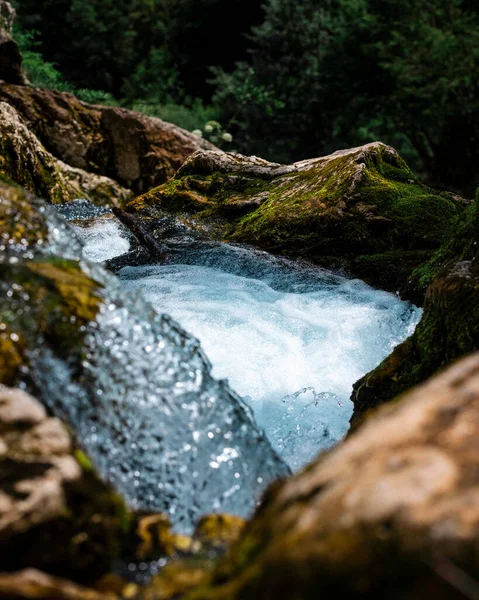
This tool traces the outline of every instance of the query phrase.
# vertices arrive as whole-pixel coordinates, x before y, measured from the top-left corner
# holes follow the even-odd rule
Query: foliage
[[[23,31],[38,31],[36,47],[23,40],[26,70],[35,84],[60,89],[100,90],[99,100],[116,101],[195,130],[211,120],[218,121],[234,134],[236,148],[242,153],[259,155],[271,160],[288,162],[378,140],[394,146],[429,184],[458,191],[471,197],[479,180],[476,166],[479,159],[479,13],[476,0],[326,0],[265,0],[263,4],[250,0],[45,0],[24,0],[16,3]],[[81,92],[84,98],[92,97],[92,92]]]
[[[197,129],[193,130],[193,133],[200,137],[203,137],[220,148],[233,142],[233,138],[231,134],[223,129],[222,125],[218,122],[214,120],[210,120],[204,125],[203,129]]]
[[[44,60],[42,56],[37,50],[38,44],[35,40],[35,33],[31,31],[24,31],[15,24],[14,29],[14,36],[22,52],[23,60],[23,69],[33,86],[71,92],[73,87],[65,81],[63,77],[54,64]]]
[[[459,190],[471,195],[478,180],[476,165],[479,158],[479,14],[471,0],[420,0],[414,3],[394,0],[328,0],[320,4],[312,0],[267,0],[265,20],[261,26],[253,28],[248,62],[237,63],[234,72],[215,70],[216,100],[221,109],[223,121],[231,118],[236,127],[238,143],[249,153],[256,153],[275,160],[289,161],[379,139],[396,146],[431,183]],[[250,74],[251,101],[244,103],[244,91],[246,73]]]
[[[187,130],[192,131],[200,127],[206,122],[218,119],[218,111],[211,105],[205,106],[201,100],[197,98],[189,105],[176,104],[172,101],[168,101],[163,104],[150,100],[137,100],[128,105],[131,109],[145,114],[149,116],[157,117],[169,122],[173,123]]]

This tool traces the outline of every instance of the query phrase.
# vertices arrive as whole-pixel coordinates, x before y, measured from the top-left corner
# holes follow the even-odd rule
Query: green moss
[[[479,212],[479,205],[476,199],[476,201],[459,214],[443,245],[432,255],[430,259],[419,266],[412,272],[409,284],[411,290],[411,294],[419,295],[424,293],[427,287],[447,266],[461,261],[474,259],[478,252]]]
[[[433,281],[427,291],[422,319],[413,335],[398,347],[375,369],[355,384],[352,399],[355,405],[354,418],[357,419],[366,411],[392,399],[425,380],[458,358],[479,349],[479,273],[472,263],[457,271],[447,271]]]
[[[44,241],[47,237],[47,227],[43,216],[38,209],[32,202],[32,198],[22,188],[8,183],[7,177],[0,181],[0,235],[1,243],[13,244],[14,245],[19,244],[25,246],[35,245]]]
[[[0,301],[0,321],[10,336],[14,349],[21,358],[22,365],[27,363],[26,350],[37,347],[38,343],[45,343],[60,357],[79,361],[82,354],[86,325],[95,319],[101,299],[99,285],[82,272],[77,262],[51,257],[40,260],[21,261],[13,263],[0,263],[1,296]]]
[[[167,213],[192,215],[196,222],[214,224],[214,234],[223,239],[252,244],[270,251],[295,257],[305,257],[325,266],[339,266],[359,276],[368,271],[367,281],[388,289],[403,289],[411,271],[427,260],[444,241],[464,208],[463,204],[446,194],[437,193],[416,181],[404,161],[391,149],[380,143],[301,164],[297,169],[276,175],[274,169],[260,171],[256,174],[247,159],[235,156],[220,160],[218,170],[214,170],[214,157],[206,153],[182,167],[176,178],[130,203],[126,208],[141,214],[154,229],[154,220]],[[398,258],[398,266],[394,268],[395,277],[386,276],[374,268],[373,264],[388,263],[394,254]]]

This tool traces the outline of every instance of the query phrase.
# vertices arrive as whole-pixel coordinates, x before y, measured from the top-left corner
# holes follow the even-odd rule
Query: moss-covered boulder
[[[477,468],[479,447],[479,355],[475,354],[409,394],[401,401],[382,408],[340,446],[321,457],[304,471],[271,491],[227,557],[218,565],[209,581],[187,596],[188,600],[277,599],[356,598],[401,600],[430,597],[445,599],[460,599],[465,581],[474,585],[479,576],[477,542],[479,531],[479,472]]]
[[[48,417],[43,406],[23,391],[0,387],[0,557],[0,570],[9,571],[30,567],[34,567],[82,581],[92,581],[111,569],[115,558],[120,555],[129,520],[123,501],[97,477],[87,463],[76,455],[68,431],[58,419]]]
[[[461,214],[456,226],[445,242],[428,261],[416,268],[408,283],[411,297],[421,299],[425,292],[424,311],[422,319],[413,335],[398,347],[375,369],[355,384],[352,399],[355,405],[354,420],[358,419],[364,412],[394,398],[411,387],[425,380],[457,358],[479,349],[479,263],[478,259],[479,205],[477,200]]]
[[[109,178],[86,172],[81,169],[72,167],[52,156],[42,145],[38,139],[27,127],[25,123],[14,108],[4,102],[0,102],[0,175],[11,180],[37,195],[52,203],[62,203],[78,198],[85,198],[99,204],[119,204],[131,197],[131,192]]]
[[[323,265],[340,267],[380,287],[395,290],[404,286],[411,271],[426,260],[443,242],[467,203],[453,195],[440,193],[425,187],[417,181],[405,163],[393,149],[380,143],[373,143],[362,147],[338,152],[326,157],[299,162],[288,166],[270,163],[257,158],[223,153],[218,151],[198,152],[189,158],[171,181],[128,203],[127,211],[140,213],[151,228],[162,214],[171,213],[194,220],[197,228],[207,225],[209,234],[225,239],[255,245],[270,251],[309,259]]]

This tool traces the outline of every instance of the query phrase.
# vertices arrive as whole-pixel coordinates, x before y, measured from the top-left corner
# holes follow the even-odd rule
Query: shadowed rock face
[[[42,145],[38,139],[27,127],[25,123],[12,106],[0,101],[0,174],[9,179],[23,186],[31,192],[45,199],[51,203],[62,203],[78,198],[86,198],[100,204],[120,204],[132,196],[131,192],[119,185],[116,181],[72,167],[52,156]]]
[[[25,392],[0,386],[0,540],[1,570],[9,570],[27,567],[35,567],[90,581],[110,568],[113,558],[119,554],[126,513],[121,500],[87,468],[78,462],[66,427],[57,419],[48,417],[43,406]]]
[[[215,571],[210,583],[188,597],[196,600],[246,598],[259,600],[301,598],[423,598],[430,593],[436,598],[461,598],[458,588],[477,579],[479,574],[478,546],[479,528],[479,435],[479,353],[455,365],[426,384],[413,390],[401,400],[379,410],[338,448],[321,457],[303,472],[271,492],[239,541]]]
[[[198,230],[207,226],[209,235],[255,245],[270,251],[308,259],[329,267],[343,267],[351,273],[385,289],[396,291],[405,288],[411,271],[427,259],[444,240],[455,217],[465,209],[464,201],[451,195],[438,193],[420,184],[394,149],[378,142],[363,147],[340,151],[326,157],[302,161],[291,165],[279,165],[256,158],[213,151],[199,151],[189,158],[171,181],[130,202],[126,209],[140,214],[153,229],[155,221],[166,214],[174,214],[194,222]]]
[[[4,84],[0,84],[0,99],[14,107],[24,120],[27,126],[38,138],[48,152],[70,166],[110,178],[137,193],[142,193],[164,182],[175,173],[189,155],[201,148],[214,148],[208,142],[170,123],[117,107],[95,106],[82,102],[70,94]]]
[[[355,384],[352,399],[355,405],[354,420],[366,411],[392,399],[413,386],[423,381],[458,358],[479,349],[479,267],[478,256],[479,206],[476,202],[463,211],[445,243],[435,252],[431,259],[415,270],[411,278],[411,287],[420,298],[426,285],[423,317],[414,334],[397,348],[375,369]]]
[[[0,0],[0,80],[17,85],[26,85],[28,82],[21,69],[22,61],[22,57],[18,45],[13,39],[11,33],[16,14],[10,3],[4,0]]]

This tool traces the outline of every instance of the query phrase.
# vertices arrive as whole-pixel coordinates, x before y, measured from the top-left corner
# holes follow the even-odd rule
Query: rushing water
[[[58,416],[67,422],[101,474],[117,488],[133,508],[167,513],[177,530],[190,532],[202,513],[229,512],[245,516],[250,515],[268,482],[291,472],[253,420],[249,409],[225,382],[216,380],[211,373],[211,366],[198,341],[167,315],[158,313],[137,293],[128,293],[118,279],[84,257],[98,240],[97,234],[91,236],[91,215],[77,227],[88,241],[86,247],[51,208],[32,201],[32,208],[48,227],[48,242],[40,244],[24,240],[19,244],[3,239],[5,251],[0,254],[0,268],[7,276],[0,279],[0,313],[7,321],[0,323],[0,331],[7,329],[12,340],[24,339],[27,350],[24,386],[33,384],[41,400]],[[57,335],[65,334],[63,312],[54,310],[49,313],[55,335],[43,335],[39,324],[45,321],[45,298],[42,293],[30,295],[31,287],[25,271],[35,264],[46,269],[46,277],[68,265],[56,260],[48,266],[44,264],[52,255],[77,261],[77,266],[99,283],[96,294],[100,301],[98,315],[78,330],[83,334],[70,354],[59,349]],[[98,215],[105,234],[105,247],[110,251],[114,237],[108,217]]]
[[[241,246],[200,242],[184,236],[170,241],[168,247],[169,264],[122,268],[120,275],[124,288],[132,293],[141,290],[143,296],[158,312],[170,315],[199,340],[212,363],[214,377],[225,378],[252,408],[257,422],[265,431],[274,448],[293,469],[303,466],[322,449],[329,447],[345,435],[352,409],[350,398],[353,383],[375,366],[399,343],[412,333],[420,317],[420,310],[390,294],[376,290],[357,280],[351,280],[320,269],[298,264]],[[102,261],[125,252],[130,248],[129,234],[116,220],[108,219],[76,227],[85,244],[84,255],[91,260]]]

